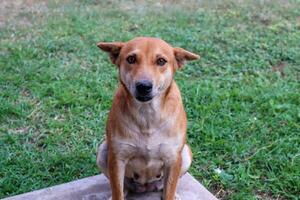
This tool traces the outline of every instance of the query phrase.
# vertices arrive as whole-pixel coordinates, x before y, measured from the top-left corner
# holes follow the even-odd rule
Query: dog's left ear
[[[99,42],[97,45],[100,49],[108,53],[109,53],[110,58],[113,64],[116,64],[116,62],[119,56],[121,50],[124,45],[124,43],[122,42]]]
[[[177,68],[182,68],[186,61],[188,61],[195,60],[200,58],[200,56],[196,54],[190,52],[184,49],[178,47],[174,47],[176,48],[172,48],[174,49],[174,53],[177,63]]]

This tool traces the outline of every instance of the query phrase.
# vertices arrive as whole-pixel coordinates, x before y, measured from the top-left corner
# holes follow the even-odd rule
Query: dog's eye
[[[157,58],[157,65],[162,66],[166,65],[164,64],[168,62],[163,58],[159,58],[158,60]]]
[[[136,61],[136,56],[135,55],[131,55],[126,58],[126,59],[129,64],[134,64]]]
[[[140,176],[138,175],[140,174],[134,173],[133,176],[134,180],[138,180]]]

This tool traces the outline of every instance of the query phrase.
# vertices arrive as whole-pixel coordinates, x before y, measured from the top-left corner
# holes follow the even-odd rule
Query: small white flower
[[[219,168],[215,169],[214,168],[215,173],[220,174],[222,173],[222,170]]]

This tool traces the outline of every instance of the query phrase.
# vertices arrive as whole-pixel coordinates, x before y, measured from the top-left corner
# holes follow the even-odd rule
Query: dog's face
[[[140,37],[126,42],[99,43],[98,47],[104,51],[109,52],[112,62],[119,67],[120,80],[133,97],[140,102],[149,102],[155,97],[165,92],[171,83],[176,69],[181,68],[186,60],[194,60],[199,58],[199,56],[180,48],[174,48],[164,41],[160,39],[154,38]]]

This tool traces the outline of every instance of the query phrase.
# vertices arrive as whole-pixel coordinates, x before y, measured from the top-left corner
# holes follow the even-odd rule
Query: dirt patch
[[[0,13],[0,28],[6,26],[13,26],[17,25],[24,26],[30,26],[32,23],[32,16],[35,15],[44,13],[48,11],[47,2],[48,1],[36,0],[1,0]]]
[[[28,126],[24,127],[20,127],[13,130],[11,131],[15,134],[27,134],[29,132],[30,128],[31,127],[26,127]]]
[[[284,62],[280,62],[278,63],[272,67],[272,71],[275,72],[279,72],[281,76],[281,77],[285,77],[284,67],[285,68],[286,67],[286,63]]]
[[[230,194],[234,193],[234,191],[233,190],[225,189],[222,185],[221,183],[217,183],[213,184],[210,188],[211,189],[213,194],[219,199],[221,200],[226,199],[227,199]]]
[[[274,197],[271,193],[262,192],[258,192],[256,196],[258,200],[284,200],[286,199],[282,198],[279,196]]]

